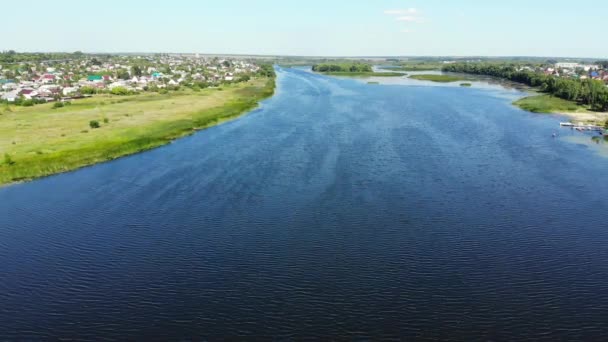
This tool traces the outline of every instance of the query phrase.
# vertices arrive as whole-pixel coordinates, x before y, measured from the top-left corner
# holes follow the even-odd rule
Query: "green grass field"
[[[514,102],[515,105],[525,110],[536,113],[572,112],[587,111],[586,107],[579,105],[575,102],[566,100],[549,95],[536,95],[534,96],[526,97]]]
[[[70,106],[52,110],[52,103],[30,107],[0,106],[0,184],[32,179],[71,170],[161,146],[175,139],[234,118],[256,107],[259,101],[274,94],[274,79],[255,79],[245,84],[231,85],[216,89],[207,89],[197,92],[186,90],[164,94],[150,93],[132,96],[99,95],[89,99],[77,100]],[[93,120],[97,120],[102,127],[93,129],[89,124]]]
[[[410,78],[418,80],[437,82],[446,83],[467,80],[460,77],[451,75],[431,74],[420,74],[418,75],[412,75],[408,77]]]

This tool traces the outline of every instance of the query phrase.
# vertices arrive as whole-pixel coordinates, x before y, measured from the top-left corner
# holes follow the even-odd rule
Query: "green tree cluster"
[[[562,78],[551,75],[545,75],[540,73],[527,70],[517,70],[517,65],[503,65],[479,63],[457,63],[444,66],[442,70],[448,72],[466,73],[491,76],[501,78],[535,87],[539,87],[542,91],[563,99],[574,101],[585,105],[589,105],[593,110],[602,111],[608,111],[608,89],[602,81],[590,79],[581,80],[577,79]]]
[[[368,64],[360,63],[341,63],[331,64],[319,64],[313,65],[312,70],[316,72],[372,72],[372,66]]]

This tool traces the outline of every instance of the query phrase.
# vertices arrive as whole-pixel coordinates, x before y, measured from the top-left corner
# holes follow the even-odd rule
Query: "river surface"
[[[608,335],[608,159],[587,143],[572,143],[571,131],[558,129],[560,118],[523,112],[509,104],[523,93],[495,86],[466,88],[407,84],[371,85],[361,81],[324,77],[299,69],[278,69],[278,93],[249,115],[148,152],[68,173],[0,189],[0,340],[113,339],[217,339],[223,336],[284,339],[312,337],[452,339],[456,340],[601,339]],[[551,138],[556,129],[564,136]]]

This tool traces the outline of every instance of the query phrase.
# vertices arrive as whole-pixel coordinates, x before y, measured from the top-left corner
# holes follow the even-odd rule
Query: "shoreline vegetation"
[[[602,81],[590,79],[573,79],[544,74],[518,68],[513,64],[505,65],[474,63],[457,63],[444,66],[442,70],[448,72],[454,72],[495,77],[527,85],[537,90],[540,94],[526,97],[512,103],[524,110],[536,113],[553,113],[567,116],[574,120],[588,122],[600,125],[607,123],[608,117],[608,89]]]
[[[325,75],[332,76],[357,77],[399,77],[407,75],[399,72],[374,72],[374,71],[371,65],[363,63],[337,63],[335,64],[316,64],[312,66],[312,71]]]
[[[430,71],[441,70],[443,64],[430,62],[429,63],[423,62],[417,63],[407,63],[396,65],[382,66],[379,68],[385,70],[398,71]]]
[[[260,101],[272,96],[275,90],[275,76],[254,78],[248,82],[195,91],[183,90],[161,94],[157,93],[122,96],[107,94],[77,101],[69,106],[54,109],[52,104],[44,104],[32,107],[4,106],[0,108],[0,148],[3,152],[0,163],[0,186],[75,170],[84,167],[152,149],[169,143],[174,140],[236,118],[256,108]]]
[[[466,81],[466,79],[462,77],[452,75],[436,74],[420,74],[416,75],[412,75],[408,78],[424,81],[428,81],[444,83],[448,83],[460,81]]]

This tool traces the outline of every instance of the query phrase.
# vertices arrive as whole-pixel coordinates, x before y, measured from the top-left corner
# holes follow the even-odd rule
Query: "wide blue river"
[[[278,93],[250,114],[155,150],[65,174],[0,189],[0,340],[114,339],[183,340],[237,337],[278,339],[323,338],[378,339],[384,337],[467,340],[594,340],[608,337],[608,159],[595,147],[572,139],[591,141],[591,136],[558,128],[561,118],[524,112],[510,105],[522,92],[497,86],[452,87],[410,82],[378,85],[317,75],[304,70],[278,68]]]

